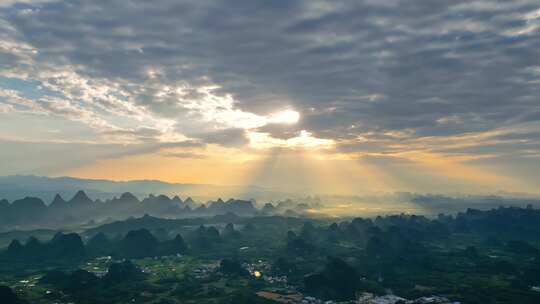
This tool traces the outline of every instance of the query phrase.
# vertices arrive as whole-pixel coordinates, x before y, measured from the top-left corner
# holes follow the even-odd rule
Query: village
[[[304,294],[296,287],[288,284],[288,280],[286,275],[277,276],[271,275],[271,264],[267,261],[257,260],[249,263],[241,263],[242,268],[249,274],[249,280],[256,280],[264,283],[262,288],[254,294],[260,297],[277,303],[290,304],[459,304],[459,302],[452,302],[445,298],[437,296],[423,297],[413,300],[409,300],[393,295],[378,296],[371,293],[359,293],[357,299],[348,301],[341,301],[323,300]],[[149,280],[154,282],[165,277],[189,275],[200,281],[211,282],[225,279],[225,275],[220,270],[220,261],[199,261],[179,254],[174,256],[150,257],[134,261],[140,268],[141,272],[149,276]],[[107,274],[108,267],[113,263],[121,262],[121,260],[116,260],[109,256],[102,256],[85,263],[82,268],[101,278]],[[16,290],[34,293],[41,293],[47,296],[53,296],[53,291],[43,287],[39,283],[41,276],[35,275],[16,282]],[[72,302],[55,301],[54,304],[71,304]],[[151,297],[153,296],[145,292],[144,296]]]

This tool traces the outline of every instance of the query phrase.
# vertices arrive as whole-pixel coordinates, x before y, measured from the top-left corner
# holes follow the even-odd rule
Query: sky
[[[34,1],[0,0],[0,175],[26,174],[123,180],[156,179],[173,182],[230,185],[254,185],[300,192],[351,194],[392,191],[487,193],[498,191],[540,193],[540,2],[536,0],[439,0],[410,2],[397,0],[305,1],[108,0]]]

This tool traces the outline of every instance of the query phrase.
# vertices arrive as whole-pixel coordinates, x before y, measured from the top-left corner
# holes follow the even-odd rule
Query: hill
[[[84,191],[91,197],[104,200],[118,196],[125,192],[130,192],[139,197],[143,197],[153,193],[165,194],[171,196],[177,195],[190,196],[196,199],[204,201],[218,197],[236,197],[240,199],[273,199],[290,197],[290,193],[285,193],[255,186],[228,186],[201,184],[170,183],[157,180],[144,180],[118,181],[95,179],[85,179],[69,177],[47,177],[27,175],[13,175],[11,176],[0,176],[0,198],[12,201],[25,196],[42,198],[47,203],[53,201],[55,195],[59,194],[63,197],[73,197],[79,189]]]

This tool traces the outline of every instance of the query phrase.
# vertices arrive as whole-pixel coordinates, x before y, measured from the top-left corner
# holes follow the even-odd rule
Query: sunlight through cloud
[[[284,124],[294,124],[298,122],[300,118],[300,116],[299,112],[291,110],[283,110],[285,111],[278,112],[271,115],[270,116],[268,120],[269,123]]]
[[[314,137],[313,134],[303,129],[298,136],[292,138],[286,139],[282,139],[274,138],[267,133],[259,132],[249,132],[248,137],[250,140],[250,145],[255,148],[268,148],[277,147],[300,148],[298,147],[307,148],[329,148],[335,145],[334,140],[329,139],[325,139]]]

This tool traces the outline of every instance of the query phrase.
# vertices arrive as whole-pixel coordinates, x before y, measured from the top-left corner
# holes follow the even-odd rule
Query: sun
[[[300,118],[300,113],[296,111],[292,110],[284,110],[270,115],[269,120],[268,118],[269,123],[282,124],[294,124],[298,122]]]

